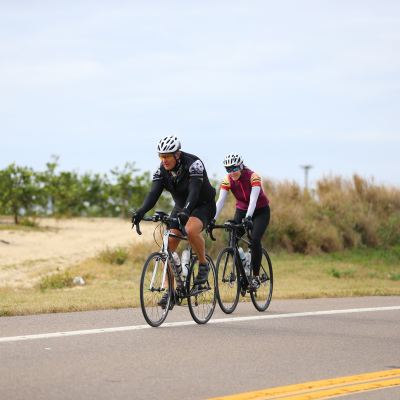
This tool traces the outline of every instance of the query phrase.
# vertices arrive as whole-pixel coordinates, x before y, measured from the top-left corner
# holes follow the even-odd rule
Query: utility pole
[[[300,168],[303,168],[305,172],[305,189],[308,190],[308,170],[314,167],[310,165],[303,165],[305,166],[300,166]]]

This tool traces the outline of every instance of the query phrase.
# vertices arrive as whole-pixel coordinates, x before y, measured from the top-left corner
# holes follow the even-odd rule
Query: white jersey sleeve
[[[253,186],[251,191],[249,205],[246,216],[249,215],[251,218],[253,214],[257,203],[257,202],[261,189],[261,187],[259,186]]]
[[[215,220],[217,219],[223,208],[226,201],[227,196],[229,192],[226,190],[222,188],[221,187],[219,197],[217,202],[216,205],[217,210],[216,211]]]

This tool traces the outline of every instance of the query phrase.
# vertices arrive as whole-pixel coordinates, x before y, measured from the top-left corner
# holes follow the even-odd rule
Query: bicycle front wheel
[[[204,284],[198,285],[194,285],[193,282],[198,273],[199,261],[197,255],[193,260],[189,272],[188,291],[189,293],[188,304],[191,315],[195,322],[199,324],[204,324],[208,322],[212,315],[215,309],[216,299],[216,276],[214,264],[210,256],[206,254],[206,258],[209,264],[210,268],[208,279]]]
[[[229,314],[234,311],[238,303],[240,291],[240,286],[237,274],[237,269],[233,262],[233,249],[229,247],[225,247],[219,254],[216,262],[217,278],[217,297],[220,307],[224,313]]]
[[[251,291],[250,293],[252,301],[255,307],[259,311],[265,311],[268,307],[270,303],[272,298],[273,288],[273,275],[272,264],[269,256],[266,250],[262,247],[262,258],[260,270],[260,279],[261,283],[260,288],[255,291]]]
[[[142,273],[140,285],[140,297],[142,312],[144,317],[148,324],[154,327],[160,326],[166,318],[168,313],[171,301],[171,294],[169,295],[164,308],[158,305],[158,303],[166,292],[167,291],[160,289],[162,288],[164,268],[164,258],[162,254],[156,252],[151,254],[145,263]],[[172,286],[170,270],[168,267],[165,281],[165,285],[167,288]]]

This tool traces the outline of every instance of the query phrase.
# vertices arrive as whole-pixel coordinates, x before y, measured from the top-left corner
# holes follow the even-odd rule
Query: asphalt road
[[[0,342],[0,400],[29,399],[205,399],[300,383],[400,368],[400,310],[381,310],[381,311],[318,315],[215,323],[204,325],[189,325],[29,340]],[[140,308],[102,311],[0,318],[0,338],[47,333],[141,325],[145,324]],[[273,301],[265,313],[258,313],[251,303],[239,303],[237,310],[229,317],[217,309],[212,319],[268,315],[278,315],[318,311],[400,306],[400,297],[365,297],[355,298]],[[346,396],[347,400],[364,399],[400,399],[400,386]],[[167,322],[191,321],[188,308],[176,308],[168,315]]]

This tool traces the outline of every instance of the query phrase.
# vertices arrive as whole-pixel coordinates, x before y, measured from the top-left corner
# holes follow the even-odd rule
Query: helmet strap
[[[242,171],[244,167],[243,164],[244,163],[240,164],[240,168]]]

